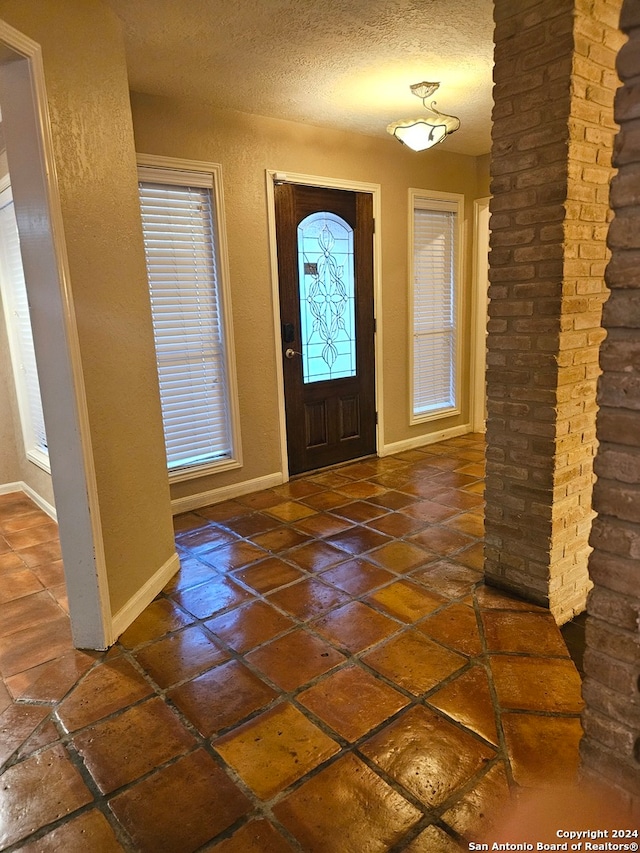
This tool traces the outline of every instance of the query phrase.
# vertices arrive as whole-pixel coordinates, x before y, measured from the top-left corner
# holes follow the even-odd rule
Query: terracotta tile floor
[[[72,650],[55,525],[20,494],[0,495],[0,761],[4,762],[0,790],[0,850],[108,853],[115,851],[252,853],[375,851],[441,853],[464,850],[497,822],[500,808],[522,788],[570,780],[577,769],[581,681],[557,627],[547,612],[482,586],[483,437],[471,435],[390,457],[353,463],[175,518],[182,570],[107,654]]]

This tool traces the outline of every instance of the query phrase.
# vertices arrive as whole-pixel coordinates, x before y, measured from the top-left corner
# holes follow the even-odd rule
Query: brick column
[[[487,582],[549,607],[560,625],[584,609],[590,584],[587,567],[595,448],[596,387],[601,329],[611,151],[614,129],[615,56],[622,38],[617,28],[620,0],[535,0],[526,4],[495,0],[495,69],[491,220],[490,289],[487,385],[488,398],[485,574]]]
[[[584,693],[587,708],[583,716],[585,735],[580,748],[586,773],[610,782],[635,802],[636,820],[640,817],[640,123],[640,2],[625,0],[620,24],[630,37],[618,56],[618,68],[624,87],[617,92],[615,114],[620,127],[615,146],[614,165],[620,169],[611,186],[611,204],[616,213],[608,234],[612,257],[605,276],[612,293],[604,309],[603,323],[608,335],[601,349],[600,362],[603,372],[599,382],[597,433],[600,442],[595,465],[598,480],[594,492],[594,507],[599,515],[593,525],[590,573],[595,585],[589,601]]]

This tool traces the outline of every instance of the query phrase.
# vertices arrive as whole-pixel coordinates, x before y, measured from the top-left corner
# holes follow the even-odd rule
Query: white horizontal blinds
[[[0,246],[3,302],[6,315],[21,420],[26,452],[38,451],[48,457],[48,450],[28,302],[15,212],[10,187],[0,192]]]
[[[413,265],[414,270],[413,319],[414,350],[413,355],[413,410],[414,416],[424,416],[456,408],[455,280],[456,260],[457,206],[455,202],[415,198],[414,202]]]
[[[157,169],[140,169],[140,197],[167,457],[169,470],[211,463],[232,457],[232,447],[226,377],[224,343],[218,277],[211,175],[178,172],[173,174]]]

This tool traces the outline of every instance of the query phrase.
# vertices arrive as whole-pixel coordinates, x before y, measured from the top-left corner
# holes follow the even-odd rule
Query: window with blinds
[[[462,220],[462,197],[439,194],[435,198],[411,189],[412,232],[411,251],[412,281],[411,299],[412,313],[412,423],[455,414],[458,410],[458,296],[460,225]]]
[[[18,231],[12,195],[10,186],[5,186],[0,193],[0,282],[20,418],[26,455],[30,460],[50,472],[48,450],[30,317],[26,286],[24,276]]]
[[[170,474],[174,480],[201,474],[203,466],[238,466],[234,444],[234,407],[232,399],[228,335],[224,306],[225,298],[221,258],[221,233],[216,202],[215,173],[141,166],[139,170],[139,190],[167,459]]]

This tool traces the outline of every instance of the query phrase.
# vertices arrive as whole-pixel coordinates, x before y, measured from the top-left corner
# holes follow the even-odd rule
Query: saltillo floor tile
[[[438,806],[447,800],[452,793],[469,781],[496,755],[495,750],[479,741],[470,734],[439,715],[421,706],[416,706],[401,714],[397,719],[360,746],[361,751],[392,778],[428,806]]]
[[[232,825],[252,808],[250,801],[207,752],[199,749],[160,769],[110,800],[109,808],[132,839],[137,851],[182,851],[191,853]]]
[[[329,737],[296,708],[286,702],[276,706],[215,741],[214,748],[258,797],[266,801],[286,788],[340,750],[340,745]]]
[[[508,710],[521,710],[576,714],[580,713],[584,704],[581,695],[581,681],[573,663],[569,658],[550,658],[501,655],[491,655],[491,668],[498,700],[501,707]]]
[[[497,762],[491,766],[475,785],[447,810],[442,815],[443,820],[460,835],[469,841],[479,841],[490,836],[504,822],[510,807],[510,794],[508,778],[504,762]]]
[[[481,664],[476,664],[439,689],[429,695],[428,703],[497,747],[499,741],[496,723],[496,715],[487,672]]]
[[[247,823],[229,838],[223,840],[214,846],[205,848],[205,851],[215,849],[217,853],[293,853],[294,849],[278,831],[266,819],[259,819]]]
[[[126,848],[119,842],[114,830],[102,813],[96,809],[91,809],[41,837],[37,841],[28,842],[20,847],[20,853],[58,853],[62,851],[66,853],[85,853],[89,849],[94,853],[126,853]]]
[[[249,653],[245,658],[249,663],[284,691],[292,691],[309,682],[345,661],[345,655],[317,636],[304,629],[300,628],[272,641]]]
[[[367,849],[373,853],[381,853],[388,850],[404,836],[421,818],[421,812],[353,754],[348,754],[316,775],[274,806],[274,814],[298,840],[304,850],[310,853],[341,853],[346,850],[361,850],[362,839],[366,838]]]
[[[412,630],[403,633],[383,643],[370,652],[363,655],[361,661],[382,675],[390,682],[417,696],[427,692],[467,664],[466,658],[437,644],[418,631]]]
[[[287,484],[186,513],[174,519],[182,568],[109,652],[83,653],[72,648],[60,551],[52,523],[23,495],[0,496],[0,617],[0,744],[6,762],[2,770],[0,846],[32,853],[163,853],[215,851],[222,853],[361,853],[453,853],[498,830],[502,806],[549,780],[575,780],[580,733],[580,679],[557,629],[544,609],[483,586],[482,495],[482,436],[466,437],[300,477]]]
[[[506,713],[502,713],[502,724],[506,745],[514,780],[521,787],[538,787],[548,785],[570,785],[575,781],[578,768],[578,745],[583,733],[578,717]]]
[[[352,743],[409,704],[409,699],[366,671],[356,666],[350,666],[336,671],[297,696],[298,702],[311,711],[341,736]],[[353,701],[354,695],[359,697],[358,703]]]
[[[134,654],[135,659],[161,688],[168,688],[178,683],[192,678],[228,660],[230,656],[200,625],[193,625],[182,630],[168,635],[139,649]]]
[[[238,723],[267,705],[277,697],[277,692],[263,681],[242,663],[236,660],[231,660],[169,691],[167,696],[186,717],[203,737],[207,738]]]

